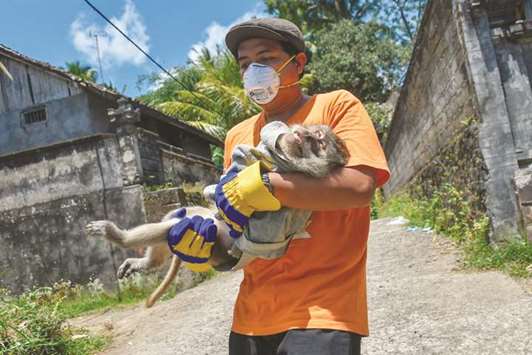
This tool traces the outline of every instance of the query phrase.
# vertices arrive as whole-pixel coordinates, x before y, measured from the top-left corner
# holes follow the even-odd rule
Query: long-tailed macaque
[[[280,163],[284,168],[273,171],[288,172],[299,172],[313,177],[320,178],[329,174],[332,169],[345,165],[348,158],[348,152],[343,142],[334,134],[329,126],[323,125],[296,125],[286,128],[287,132],[278,136],[268,152],[279,159],[273,159],[273,164]],[[145,256],[141,258],[127,258],[118,269],[118,278],[126,277],[135,272],[151,269],[162,265],[171,253],[167,244],[167,235],[171,227],[181,220],[175,216],[176,210],[170,212],[158,223],[145,224],[129,230],[123,230],[116,226],[113,222],[104,220],[91,222],[85,228],[87,234],[92,237],[103,237],[123,247],[130,248],[148,246]],[[235,241],[229,234],[229,229],[225,222],[218,217],[215,211],[202,207],[186,207],[186,216],[200,215],[205,218],[212,218],[217,227],[217,239],[214,245],[208,262],[215,269],[221,271],[231,270],[238,260],[230,254]],[[171,265],[163,281],[146,302],[146,307],[151,307],[164,292],[176,276],[181,261],[174,255]],[[212,197],[212,186],[205,189],[206,197]],[[253,155],[261,155],[256,150],[252,150]],[[255,157],[260,160],[265,157]]]

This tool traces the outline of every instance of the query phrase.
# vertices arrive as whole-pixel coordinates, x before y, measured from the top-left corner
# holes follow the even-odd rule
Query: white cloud
[[[89,63],[94,66],[98,66],[98,60],[95,40],[94,35],[98,34],[98,42],[100,55],[103,67],[108,68],[112,66],[126,64],[141,65],[148,59],[115,29],[110,25],[100,26],[94,23],[87,24],[83,16],[78,16],[71,25],[70,33],[75,48],[84,55]],[[135,6],[132,0],[126,0],[123,12],[119,18],[111,17],[110,20],[142,48],[149,53],[149,37],[142,19]]]
[[[239,23],[255,17],[264,17],[268,16],[261,8],[260,3],[252,10],[245,13],[227,26],[220,25],[218,22],[214,21],[206,28],[205,33],[207,37],[206,40],[195,43],[189,51],[188,53],[188,57],[191,61],[195,61],[198,58],[199,54],[204,47],[208,49],[212,53],[216,53],[218,47],[223,48],[225,47],[224,40],[226,34],[231,27]]]

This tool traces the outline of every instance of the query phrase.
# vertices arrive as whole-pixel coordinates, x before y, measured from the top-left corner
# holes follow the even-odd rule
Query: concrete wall
[[[169,182],[179,187],[182,183],[199,183],[205,185],[215,183],[219,177],[220,173],[214,166],[212,162],[204,156],[200,156],[193,153],[194,149],[194,145],[190,146],[194,141],[197,144],[201,143],[208,148],[207,144],[196,139],[190,138],[185,142],[180,142],[186,148],[167,144],[158,135],[140,128],[138,129],[139,149],[144,179],[147,184],[161,184]]]
[[[83,94],[79,94],[74,96],[54,100],[40,105],[45,109],[47,118],[45,121],[26,124],[24,120],[23,113],[27,108],[7,112],[0,114],[0,155],[4,155],[9,153],[46,145],[83,136],[88,134],[89,118],[89,114],[87,102],[87,96]]]
[[[2,188],[0,192],[0,211],[3,211],[46,202],[75,195],[82,195],[99,191],[103,188],[109,189],[122,187],[122,182],[118,160],[119,152],[115,140],[112,135],[89,138],[56,145],[40,151],[34,151],[13,155],[0,159],[0,181],[2,181]]]
[[[493,42],[501,78],[501,82],[504,94],[516,156],[521,166],[527,166],[532,164],[532,50],[532,44],[528,38],[517,38],[510,40],[507,38],[495,38]]]
[[[88,240],[81,229],[89,221],[97,219],[110,219],[127,228],[145,222],[142,186],[136,185],[123,188],[118,163],[119,152],[115,138],[111,136],[99,136],[57,145],[44,150],[12,155],[0,159],[0,180],[3,184],[0,193],[0,287],[6,287],[16,292],[21,292],[32,286],[46,285],[64,278],[77,282],[86,282],[92,277],[99,277],[109,286],[114,280],[115,269],[127,255],[126,251],[112,247],[105,240]]]
[[[523,181],[532,167],[532,119],[531,50],[532,26],[528,29],[517,22],[522,2],[515,0],[492,2],[461,0],[454,2],[430,0],[422,21],[410,67],[394,114],[388,140],[385,147],[392,172],[392,179],[385,189],[387,195],[412,186],[422,186],[423,194],[427,197],[445,183],[450,183],[468,196],[478,210],[490,218],[491,228],[490,239],[496,242],[515,237],[522,231],[523,214],[516,196],[516,179],[520,177],[519,191],[524,191]]]
[[[433,163],[457,133],[463,130],[463,120],[477,115],[472,101],[473,97],[467,74],[464,50],[458,39],[457,28],[453,18],[451,1],[430,1],[421,26],[412,61],[395,110],[385,149],[391,171],[391,180],[385,187],[385,195],[392,194],[408,184],[418,174]]]
[[[164,177],[164,181],[171,182],[175,185],[178,186],[184,183],[198,183],[204,185],[212,184],[217,182],[219,178],[220,172],[216,169],[212,163],[208,162],[208,163],[199,157],[190,154],[184,155],[171,149],[169,146],[161,148],[161,155]]]

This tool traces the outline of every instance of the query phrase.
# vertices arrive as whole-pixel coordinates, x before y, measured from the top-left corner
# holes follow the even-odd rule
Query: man
[[[239,173],[228,171],[218,184],[216,199],[219,210],[233,230],[235,239],[239,237],[254,211],[275,210],[282,206],[314,211],[307,231],[312,238],[292,240],[284,257],[272,260],[259,259],[246,266],[235,307],[233,323],[229,341],[229,352],[233,355],[263,354],[344,355],[360,353],[360,337],[368,335],[366,295],[366,251],[370,217],[370,204],[375,188],[384,184],[389,177],[387,163],[372,124],[360,101],[347,91],[341,90],[309,97],[304,95],[298,83],[307,60],[302,32],[292,23],[282,19],[268,18],[246,21],[231,28],[226,37],[226,45],[238,61],[247,94],[261,106],[262,112],[233,127],[228,133],[225,143],[225,168],[229,168],[232,149],[237,144],[258,145],[260,129],[267,123],[276,120],[292,124],[327,124],[344,141],[350,154],[349,160],[345,167],[336,169],[329,177],[318,179],[295,173],[289,174],[263,173],[259,166],[249,167]],[[189,227],[198,235],[202,235],[200,228]]]

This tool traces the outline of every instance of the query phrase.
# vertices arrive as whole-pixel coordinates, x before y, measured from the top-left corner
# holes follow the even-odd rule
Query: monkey
[[[246,166],[258,160],[266,170],[281,172],[299,172],[312,177],[319,178],[326,177],[334,168],[346,165],[349,154],[343,141],[337,137],[328,125],[293,125],[289,127],[284,123],[276,121],[268,124],[261,131],[261,142],[257,148],[244,145],[236,146],[232,155],[234,164]],[[124,248],[148,247],[143,258],[127,258],[118,269],[117,276],[121,279],[137,272],[152,269],[162,265],[171,253],[166,240],[170,228],[181,220],[176,215],[176,209],[164,216],[161,222],[141,225],[130,230],[122,230],[112,222],[106,220],[90,222],[85,228],[86,234],[91,237],[102,237]],[[273,258],[282,256],[286,248],[273,250],[269,255],[244,255],[245,245],[237,241],[247,238],[242,236],[236,240],[229,235],[229,227],[216,212],[204,207],[185,207],[187,216],[199,215],[205,218],[212,218],[217,228],[217,236],[208,262],[216,271],[226,271],[240,269],[256,257]],[[282,233],[281,238],[288,244],[291,239],[287,239],[286,234],[297,238],[295,231],[303,231],[310,219],[311,211],[283,208],[275,212],[256,212],[249,221],[250,227],[247,232],[257,235],[268,234],[263,242],[272,242],[268,233],[263,233],[263,229],[271,228],[272,218],[281,218],[285,224],[276,234]],[[174,254],[170,267],[162,282],[146,301],[146,307],[150,308],[169,286],[175,277],[181,262]],[[205,188],[204,195],[207,199],[213,199],[216,184]]]

